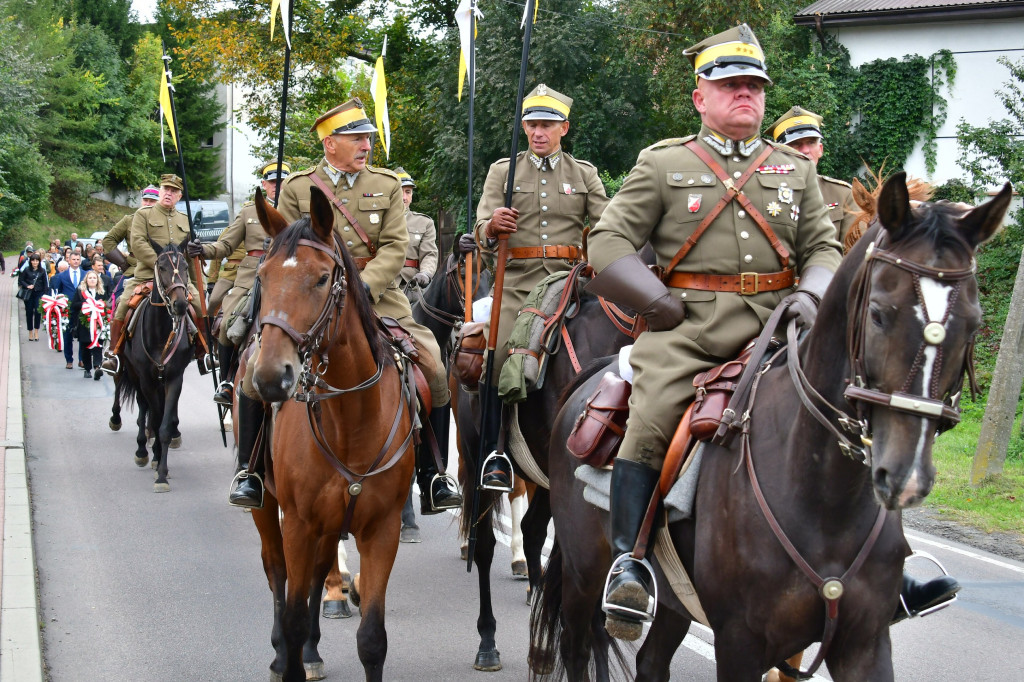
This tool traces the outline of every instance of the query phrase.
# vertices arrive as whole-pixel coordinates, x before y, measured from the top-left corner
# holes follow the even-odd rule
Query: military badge
[[[563,183],[563,190],[566,195],[568,195],[572,194],[572,188],[570,183]]]
[[[826,205],[829,210],[831,210],[838,207],[840,203],[830,203]]]
[[[711,184],[713,180],[712,176],[709,174],[704,174],[700,178],[702,183],[707,184]]]
[[[371,224],[375,224],[379,223],[380,219],[380,218],[379,214],[375,213],[371,213],[369,216],[369,220]]]
[[[792,164],[779,164],[775,165],[769,165],[759,166],[756,170],[757,173],[762,174],[788,174],[794,171],[796,167]]]
[[[777,217],[781,213],[782,209],[781,205],[776,201],[770,201],[766,207],[766,211],[773,217]]]
[[[798,221],[800,210],[799,205],[795,205],[791,207],[790,216],[794,222]]]
[[[793,200],[793,189],[785,183],[781,183],[778,190],[778,201],[785,204],[790,204]]]
[[[689,212],[694,213],[699,212],[701,204],[702,196],[701,194],[690,194],[688,197],[688,202],[687,204]]]

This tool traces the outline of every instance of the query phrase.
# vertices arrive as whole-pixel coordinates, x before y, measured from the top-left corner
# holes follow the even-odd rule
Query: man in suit
[[[103,255],[98,253],[93,256],[91,269],[99,275],[105,294],[108,298],[108,301],[113,288],[113,281],[107,272],[106,269]]]
[[[67,297],[69,302],[73,297],[86,272],[81,267],[81,256],[73,251],[68,260],[69,268],[55,276],[50,282],[50,288]],[[72,345],[74,337],[71,331],[71,324],[63,334],[63,349],[66,362],[66,369],[73,369],[73,350]],[[84,367],[81,350],[79,347],[79,365]]]
[[[79,242],[77,233],[73,232],[70,239],[65,242],[65,245],[72,248],[72,250],[81,246]]]

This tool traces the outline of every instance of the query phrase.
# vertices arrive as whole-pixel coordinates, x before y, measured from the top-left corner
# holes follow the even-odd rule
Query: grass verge
[[[51,239],[58,238],[62,243],[70,238],[72,232],[78,233],[79,237],[88,238],[93,232],[108,230],[123,216],[136,210],[125,206],[94,199],[88,199],[82,214],[86,216],[83,220],[71,221],[58,215],[49,208],[40,219],[27,218],[5,233],[2,246],[5,253],[13,251],[16,255],[24,246],[26,241],[32,241],[36,247],[46,244]]]

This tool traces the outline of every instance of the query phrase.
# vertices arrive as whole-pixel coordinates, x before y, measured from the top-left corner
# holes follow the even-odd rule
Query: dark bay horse
[[[156,469],[154,492],[169,492],[167,458],[168,450],[180,436],[178,430],[178,402],[182,388],[184,374],[193,356],[193,335],[196,331],[189,316],[188,285],[188,262],[181,245],[172,244],[162,247],[154,243],[153,248],[157,252],[153,294],[135,310],[136,321],[133,334],[126,339],[123,351],[125,366],[115,383],[114,409],[110,423],[120,428],[120,404],[135,400],[138,406],[138,430],[135,463],[142,468],[150,461],[146,448],[148,437],[152,436],[153,463]]]
[[[260,343],[249,369],[253,386],[264,403],[275,403],[271,440],[273,456],[267,463],[267,492],[264,508],[251,510],[262,540],[264,566],[274,599],[272,678],[292,682],[323,677],[323,662],[317,650],[320,635],[318,611],[325,577],[336,559],[339,536],[352,532],[361,556],[361,621],[355,639],[367,680],[381,681],[388,643],[385,628],[385,590],[398,548],[401,510],[412,475],[413,388],[400,372],[395,355],[379,332],[369,299],[360,283],[356,263],[334,235],[332,205],[318,189],[311,190],[310,216],[290,225],[256,193],[257,215],[274,243],[258,273],[262,289]]]
[[[904,560],[909,550],[902,531],[900,510],[922,502],[934,483],[931,449],[937,432],[957,422],[956,405],[970,359],[972,340],[981,320],[974,260],[975,248],[999,229],[1012,194],[1009,184],[990,202],[973,209],[945,202],[911,203],[904,173],[896,174],[882,187],[877,204],[877,222],[845,257],[820,305],[816,323],[795,352],[796,327],[787,330],[798,362],[778,360],[761,374],[749,416],[749,438],[736,436],[728,448],[706,445],[692,520],[670,524],[669,531],[715,635],[718,681],[755,682],[770,667],[835,632],[823,658],[834,680],[893,680],[889,625],[898,602]],[[592,622],[601,617],[600,599],[611,556],[602,525],[607,517],[582,499],[574,458],[564,450],[566,436],[601,374],[600,370],[578,387],[562,408],[551,444],[550,470],[557,543],[532,620],[531,658],[535,676],[550,671],[557,658],[570,680],[586,680]],[[659,586],[657,615],[637,658],[637,681],[668,680],[668,664],[694,619],[668,586],[662,566],[655,561]]]

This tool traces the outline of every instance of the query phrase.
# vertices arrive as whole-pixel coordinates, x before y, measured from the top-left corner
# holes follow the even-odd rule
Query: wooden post
[[[970,477],[972,486],[978,487],[986,477],[999,475],[1003,471],[1024,376],[1024,257],[1019,264],[1008,313],[1003,329],[1003,333]]]

